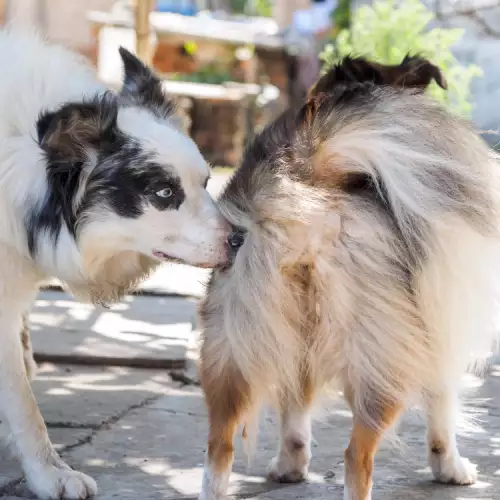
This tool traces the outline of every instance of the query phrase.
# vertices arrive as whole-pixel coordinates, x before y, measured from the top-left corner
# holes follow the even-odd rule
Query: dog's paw
[[[291,463],[287,463],[288,461],[280,459],[280,457],[275,457],[271,462],[268,468],[268,478],[272,481],[280,483],[297,483],[306,480],[308,471],[308,466],[298,467],[294,467]]]
[[[72,469],[59,459],[56,463],[47,465],[39,471],[28,476],[28,483],[30,487],[37,496],[44,499],[51,499],[80,500],[87,499],[97,494],[97,486],[94,480],[90,477],[82,473]]]
[[[430,463],[432,471],[436,481],[447,484],[464,485],[470,485],[475,483],[477,479],[477,467],[467,459],[462,457],[457,453],[450,456],[445,456],[444,454],[434,453],[430,453]]]

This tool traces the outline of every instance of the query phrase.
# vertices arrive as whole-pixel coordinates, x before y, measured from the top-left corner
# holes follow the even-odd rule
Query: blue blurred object
[[[193,16],[198,13],[198,9],[195,0],[157,0],[156,5],[156,11],[161,12],[167,12],[179,14],[187,16]]]

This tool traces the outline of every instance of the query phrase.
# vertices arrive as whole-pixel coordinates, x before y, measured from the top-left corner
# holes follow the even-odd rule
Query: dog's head
[[[399,65],[385,65],[374,62],[361,57],[357,58],[346,58],[332,68],[319,79],[309,92],[309,97],[323,93],[331,92],[334,87],[340,84],[359,83],[368,82],[377,85],[386,85],[395,87],[416,89],[423,92],[433,80],[443,89],[447,89],[447,82],[440,69],[427,60],[421,57],[407,55]]]
[[[44,152],[50,193],[45,205],[35,212],[32,224],[58,237],[63,223],[76,240],[84,261],[91,268],[98,261],[108,260],[123,254],[139,254],[154,261],[177,260],[198,266],[213,267],[227,262],[227,237],[230,229],[206,189],[210,170],[195,144],[176,126],[172,101],[165,95],[159,78],[128,51],[121,48],[120,52],[124,65],[124,82],[120,94],[109,92],[91,97],[84,101],[66,103],[58,109],[45,112],[39,117],[37,128],[39,145]],[[32,254],[37,252],[37,239],[33,237],[30,242]]]

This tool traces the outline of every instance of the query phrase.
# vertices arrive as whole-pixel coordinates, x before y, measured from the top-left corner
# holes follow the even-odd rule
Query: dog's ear
[[[346,58],[340,63],[334,66],[318,80],[309,92],[309,97],[326,93],[330,93],[339,85],[368,82],[377,85],[385,85],[404,88],[413,88],[424,91],[433,79],[443,89],[447,88],[446,80],[439,68],[423,58],[415,56],[406,56],[400,65],[384,65],[361,58]]]
[[[308,97],[312,97],[323,94],[327,94],[333,91],[339,85],[344,85],[352,83],[370,82],[381,85],[384,83],[381,74],[376,65],[363,58],[356,58],[346,57],[340,63],[335,65],[331,68],[323,75],[319,79],[308,92]]]
[[[421,57],[407,55],[399,66],[388,67],[388,75],[392,80],[391,84],[397,86],[419,88],[423,90],[434,80],[440,87],[446,90],[447,86],[446,78],[440,69],[427,60]]]
[[[174,103],[168,97],[163,89],[161,80],[139,59],[125,48],[120,47],[119,51],[124,67],[124,80],[121,95],[135,105],[147,108],[161,118],[168,118],[174,113],[175,109]]]
[[[37,122],[38,141],[41,148],[47,153],[59,160],[74,162],[85,161],[89,148],[97,149],[105,141],[112,141],[117,129],[117,121],[118,107],[116,97],[110,91],[84,103],[68,103],[55,112],[45,112],[41,114]]]

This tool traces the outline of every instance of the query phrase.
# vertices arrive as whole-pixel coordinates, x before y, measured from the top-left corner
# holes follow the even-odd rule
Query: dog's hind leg
[[[428,434],[427,438],[428,442],[429,463],[435,478],[438,482],[462,485],[474,484],[477,477],[476,466],[467,459],[461,457],[458,451],[456,439],[456,420],[459,413],[459,405],[458,392],[450,388],[444,389],[440,393],[428,397],[427,404]]]
[[[89,477],[72,469],[61,460],[50,442],[45,424],[32,392],[24,365],[20,332],[22,328],[22,310],[16,302],[4,300],[0,305],[0,346],[0,411],[4,417],[15,449],[24,469],[30,487],[40,498],[53,499],[84,499],[96,493],[97,489],[95,482]]]
[[[209,423],[209,432],[207,453],[200,500],[222,500],[226,497],[233,460],[233,440],[238,426],[245,414],[251,410],[252,405],[250,388],[238,370],[230,364],[220,367],[212,359],[208,359],[207,350],[202,348],[200,372],[200,376],[208,409]]]
[[[37,369],[37,365],[34,359],[29,329],[28,315],[27,313],[23,315],[23,319],[21,333],[21,341],[23,349],[23,355],[24,363],[27,375],[29,380],[33,380],[35,377]]]
[[[285,398],[280,408],[280,442],[278,454],[271,462],[268,471],[268,475],[271,480],[278,482],[292,483],[306,480],[311,454],[311,417],[310,413],[313,397],[313,391],[309,383],[306,383],[302,400],[297,402],[294,398]]]
[[[345,395],[353,412],[353,426],[349,445],[345,452],[345,471],[344,500],[371,500],[372,480],[375,453],[385,431],[392,426],[402,410],[402,405],[392,403],[386,405],[379,403],[372,404],[368,402],[367,406],[370,407],[370,422],[366,422],[365,412],[360,412],[353,403],[355,398],[348,391]],[[372,401],[378,401],[375,397]]]

